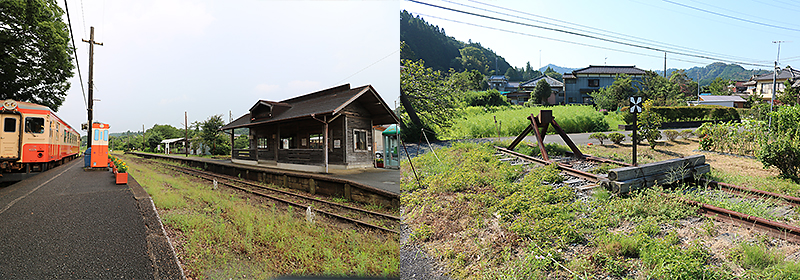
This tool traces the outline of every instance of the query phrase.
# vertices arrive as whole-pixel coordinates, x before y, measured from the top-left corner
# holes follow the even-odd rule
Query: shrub
[[[675,130],[668,130],[664,131],[664,133],[665,137],[666,136],[668,140],[673,141],[674,141],[679,137],[681,133]]]
[[[781,138],[773,142],[763,145],[757,155],[758,159],[762,162],[765,168],[775,166],[780,172],[781,177],[790,179],[796,182],[800,182],[800,178],[798,178],[798,171],[800,168],[800,148],[794,141],[787,138]]]
[[[742,243],[735,247],[730,257],[742,267],[746,269],[753,269],[751,268],[763,269],[778,264],[783,261],[783,257],[777,252],[768,249],[763,246],[760,246],[747,243]]]
[[[661,127],[662,118],[652,110],[653,106],[652,107],[653,100],[648,100],[644,102],[644,110],[642,114],[638,114],[638,130],[639,134],[637,138],[641,137],[646,138],[651,149],[655,147],[656,141],[661,138],[661,133],[658,129]],[[639,143],[641,138],[639,139],[634,139],[634,143]]]
[[[694,131],[690,129],[687,129],[680,132],[680,136],[684,139],[688,139],[694,135]]]
[[[626,136],[623,134],[618,132],[614,132],[608,135],[608,139],[615,143],[616,144],[621,144],[621,143],[625,138]]]
[[[602,145],[604,144],[604,140],[607,139],[607,135],[601,132],[597,132],[592,134],[589,137],[589,139],[597,139],[600,143]]]

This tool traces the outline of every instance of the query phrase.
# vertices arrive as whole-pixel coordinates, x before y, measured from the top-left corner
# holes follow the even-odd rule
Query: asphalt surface
[[[163,233],[163,229],[149,197],[143,190],[131,190],[140,187],[134,180],[128,185],[114,185],[113,173],[106,171],[84,171],[82,157],[71,162],[15,184],[0,188],[0,234],[3,238],[0,247],[0,279],[51,279],[58,278],[81,279],[179,279],[183,276],[172,249]]]

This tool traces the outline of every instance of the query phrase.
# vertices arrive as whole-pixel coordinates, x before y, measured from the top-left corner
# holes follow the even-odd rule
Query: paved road
[[[144,199],[139,190],[138,201],[127,185],[115,185],[111,173],[107,171],[85,172],[82,167],[83,160],[79,159],[15,184],[0,189],[0,234],[3,238],[0,247],[0,279],[51,279],[56,278],[89,279],[131,278],[136,279],[181,278],[182,274],[175,261],[170,260],[170,256],[163,258],[153,257],[170,251],[158,246],[154,240],[164,242],[166,238],[158,240],[154,224],[160,226],[160,222],[155,221],[149,198]],[[165,273],[166,266],[172,268],[171,273]],[[165,259],[173,264],[164,264]]]

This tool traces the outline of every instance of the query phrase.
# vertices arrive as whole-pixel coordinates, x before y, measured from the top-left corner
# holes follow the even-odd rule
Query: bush
[[[656,114],[662,118],[664,122],[696,121],[707,120],[740,120],[739,112],[735,108],[713,105],[703,105],[699,106],[678,106],[658,107],[654,106],[651,110]],[[633,119],[633,114],[629,113],[629,110],[625,106],[623,118],[628,123],[632,123]]]
[[[665,129],[664,134],[670,142],[671,141],[675,141],[681,134],[682,133],[675,130],[666,130]]]
[[[601,132],[597,132],[592,134],[589,137],[589,139],[597,139],[600,143],[602,145],[604,144],[604,140],[607,139],[607,135]]]
[[[758,159],[762,162],[765,168],[773,166],[779,169],[781,177],[790,179],[796,182],[800,182],[800,178],[798,178],[798,171],[800,168],[800,148],[794,141],[787,138],[781,138],[773,142],[763,145],[757,155]]]
[[[608,139],[615,143],[616,144],[621,144],[621,143],[625,138],[626,137],[624,134],[617,132],[615,132],[608,135]]]
[[[506,96],[502,95],[499,91],[492,89],[493,90],[481,91],[472,91],[463,93],[462,99],[467,106],[477,106],[481,107],[490,106],[506,106],[510,105],[507,101]]]
[[[690,129],[687,129],[680,132],[680,136],[684,139],[688,139],[687,140],[693,136],[694,135],[694,131]]]

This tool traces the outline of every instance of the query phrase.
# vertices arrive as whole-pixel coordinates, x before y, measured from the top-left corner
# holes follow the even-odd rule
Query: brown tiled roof
[[[348,105],[354,102],[359,102],[371,113],[374,125],[398,123],[399,119],[378,94],[371,85],[367,85],[351,89],[349,84],[344,85],[335,87],[288,99],[278,102],[260,100],[251,109],[256,107],[259,103],[264,102],[270,104],[289,108],[270,117],[271,118],[252,120],[249,113],[226,125],[220,129],[223,130],[269,123],[285,121],[301,118],[310,118],[314,115],[337,114]]]
[[[579,74],[619,74],[638,75],[642,75],[646,74],[646,71],[635,67],[636,66],[599,66],[591,65],[591,66],[573,71],[572,73],[576,75]]]

